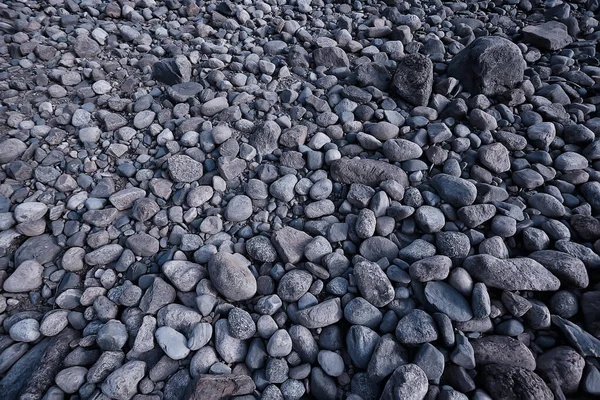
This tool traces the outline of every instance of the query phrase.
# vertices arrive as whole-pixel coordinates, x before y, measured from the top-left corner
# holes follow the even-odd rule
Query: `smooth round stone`
[[[18,322],[11,326],[9,333],[10,337],[15,341],[28,343],[36,341],[40,337],[39,324],[37,320],[31,318],[27,318]]]
[[[328,350],[321,350],[318,355],[318,360],[319,364],[325,373],[330,376],[334,377],[338,377],[343,374],[345,367],[343,359],[340,355],[332,351]]]
[[[79,366],[74,366],[62,370],[56,375],[55,380],[58,387],[63,391],[68,394],[73,394],[77,392],[86,381],[86,376],[88,371],[85,367]]]
[[[169,326],[164,326],[157,329],[155,333],[155,337],[159,345],[167,355],[170,358],[174,360],[180,360],[186,358],[190,351],[190,349],[186,346],[187,340],[185,336]]]
[[[257,284],[256,279],[248,267],[250,262],[241,256],[223,252],[219,252],[212,257],[208,264],[208,270],[211,281],[215,288],[220,293],[226,298],[235,301],[247,300],[253,297],[257,290]]]
[[[252,204],[252,200],[248,196],[242,195],[237,195],[230,200],[226,207],[224,216],[226,220],[234,222],[239,222],[247,220],[252,214],[253,209]]]
[[[280,329],[273,334],[270,338],[267,344],[267,353],[272,357],[284,357],[288,355],[292,350],[292,340],[290,336],[286,330]]]

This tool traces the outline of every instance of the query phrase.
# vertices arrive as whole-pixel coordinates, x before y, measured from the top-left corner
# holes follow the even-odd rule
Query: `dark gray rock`
[[[360,292],[365,299],[376,307],[382,307],[390,303],[395,297],[394,289],[389,279],[379,265],[373,262],[361,261],[354,266],[354,276],[356,280],[356,284]]]
[[[448,67],[448,74],[459,79],[467,91],[476,94],[480,93],[490,96],[498,95],[512,88],[522,81],[526,63],[518,46],[507,39],[497,36],[484,36],[475,40],[453,57]],[[508,64],[512,68],[505,68]]]
[[[430,342],[437,340],[438,334],[435,323],[432,317],[424,311],[417,309],[415,309],[402,318],[397,325],[395,333],[398,340],[404,344],[418,344]]]
[[[445,314],[452,320],[464,322],[473,318],[473,316],[470,305],[464,297],[455,289],[451,286],[443,282],[428,282],[425,287],[424,293],[427,300],[436,310]]]
[[[380,400],[423,400],[427,393],[429,387],[427,377],[424,371],[415,364],[407,364],[398,367],[394,372],[387,382]]]
[[[568,254],[562,252],[551,250],[542,250],[531,253],[529,257],[541,264],[565,283],[580,288],[586,288],[589,283],[589,278],[588,273],[584,264],[582,261]]]
[[[392,86],[401,98],[407,102],[415,106],[426,106],[431,95],[433,83],[433,63],[427,56],[416,53],[407,55],[399,60],[395,74],[392,82]]]
[[[496,398],[515,400],[519,399],[524,400],[553,400],[554,396],[544,381],[535,373],[519,366],[513,366],[498,364],[491,364],[483,367],[481,373],[481,379],[484,387],[488,393],[493,393]]]
[[[529,258],[499,259],[486,254],[468,257],[463,264],[463,268],[475,279],[484,283],[489,287],[508,290],[556,291],[560,286],[560,281],[556,277],[540,264],[536,261]]]
[[[399,167],[381,161],[366,159],[341,159],[333,162],[331,166],[331,176],[333,180],[345,184],[359,183],[373,187],[379,185],[382,181],[391,180],[397,181],[405,187],[408,187],[408,179],[406,173]]]
[[[570,44],[573,40],[567,31],[567,26],[561,22],[555,21],[549,21],[538,25],[529,25],[522,29],[523,37],[525,41],[545,50],[559,50]]]
[[[532,353],[524,344],[517,340],[506,336],[492,335],[470,341],[474,351],[476,365],[483,366],[490,364],[501,364],[511,366],[518,366],[531,371],[535,370],[536,366],[536,362]]]

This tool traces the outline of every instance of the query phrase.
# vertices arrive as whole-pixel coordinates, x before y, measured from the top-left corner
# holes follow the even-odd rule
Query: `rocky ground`
[[[589,399],[600,394],[600,138],[599,0],[386,1],[260,0],[190,1],[4,0],[0,8],[0,399],[188,400],[248,399],[390,400]]]

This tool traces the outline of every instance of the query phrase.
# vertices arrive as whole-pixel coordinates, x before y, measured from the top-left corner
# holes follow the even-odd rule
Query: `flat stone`
[[[389,379],[385,386],[383,393],[379,400],[423,400],[427,394],[429,386],[427,377],[424,371],[415,364],[407,364],[398,367]]]
[[[567,26],[561,22],[555,21],[550,21],[537,25],[529,25],[522,29],[523,37],[525,41],[530,43],[545,50],[560,50],[573,42],[573,40],[567,31]]]
[[[435,282],[433,281],[426,284],[424,293],[427,300],[433,307],[447,315],[451,320],[463,322],[470,320],[473,317],[470,305],[464,297],[455,289],[451,286],[443,282]]]
[[[332,162],[330,171],[332,179],[338,182],[345,184],[359,183],[373,187],[379,185],[382,181],[391,180],[397,181],[405,187],[408,187],[408,179],[406,174],[401,168],[385,162],[367,159],[342,159]]]
[[[336,299],[327,300],[314,306],[300,310],[297,315],[298,323],[305,327],[310,329],[321,328],[334,324],[343,318],[343,312],[341,307],[340,298],[334,298]]]
[[[34,260],[26,260],[20,264],[10,276],[4,281],[3,288],[4,291],[14,293],[30,292],[40,288],[43,282],[42,277],[44,268],[41,264]]]
[[[193,392],[186,400],[222,399],[229,398],[233,396],[242,396],[252,394],[256,388],[255,384],[251,377],[247,375],[240,375],[227,374],[223,375],[200,375]]]

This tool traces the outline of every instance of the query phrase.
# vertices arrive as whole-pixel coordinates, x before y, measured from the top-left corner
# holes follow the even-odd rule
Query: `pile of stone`
[[[600,81],[598,0],[507,0],[470,2],[357,0],[350,3],[318,0],[196,1],[6,0],[0,4],[0,381],[0,399],[267,400],[420,400],[593,398],[600,395]]]

